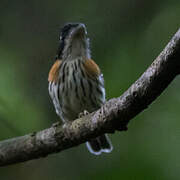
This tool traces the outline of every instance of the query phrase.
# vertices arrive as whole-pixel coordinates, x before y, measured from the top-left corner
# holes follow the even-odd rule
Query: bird
[[[70,122],[78,118],[83,112],[90,113],[100,108],[106,101],[105,94],[104,79],[100,69],[98,65],[91,58],[90,45],[86,27],[83,23],[67,23],[60,29],[60,33],[58,46],[57,51],[54,62],[49,72],[48,79],[49,84],[48,87],[49,94],[51,98],[57,114],[64,123]],[[90,152],[95,155],[99,155],[103,152],[106,153],[110,153],[113,148],[112,144],[107,134],[104,134],[96,138],[90,140],[85,143],[89,151]]]

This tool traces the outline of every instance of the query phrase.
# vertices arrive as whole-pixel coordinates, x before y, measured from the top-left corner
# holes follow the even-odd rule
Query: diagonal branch
[[[96,111],[82,118],[76,120],[71,123],[68,123],[62,126],[53,127],[31,134],[3,141],[0,142],[0,166],[21,162],[29,160],[46,156],[49,154],[59,152],[68,148],[78,145],[98,136],[104,133],[112,133],[116,130],[127,130],[126,126],[131,119],[150,105],[166,88],[170,83],[180,72],[180,28],[161,53],[154,61],[151,65],[142,75],[136,82],[132,84],[130,88],[120,97],[111,99],[105,103],[103,107]]]

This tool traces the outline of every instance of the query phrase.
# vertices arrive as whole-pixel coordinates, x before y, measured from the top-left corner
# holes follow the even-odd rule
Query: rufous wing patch
[[[85,59],[84,67],[86,72],[88,76],[95,78],[99,76],[101,74],[100,70],[98,66],[93,60],[89,59],[87,59],[86,61]]]
[[[58,81],[59,69],[62,61],[61,60],[57,60],[53,65],[50,70],[48,78],[49,83],[50,82],[55,82],[56,83]]]

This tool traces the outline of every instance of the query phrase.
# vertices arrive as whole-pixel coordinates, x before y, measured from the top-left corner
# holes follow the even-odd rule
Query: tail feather
[[[103,152],[108,153],[110,153],[112,151],[113,147],[110,140],[106,134],[103,135],[98,137],[97,138],[87,142],[86,143],[88,149],[92,154],[99,155]]]

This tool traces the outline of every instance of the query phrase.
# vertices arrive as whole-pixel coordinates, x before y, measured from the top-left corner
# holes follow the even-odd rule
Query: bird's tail
[[[112,151],[113,147],[110,140],[106,134],[105,134],[103,135],[102,135],[90,141],[86,142],[86,144],[88,149],[92,154],[99,155],[102,153],[100,152],[110,153]]]

